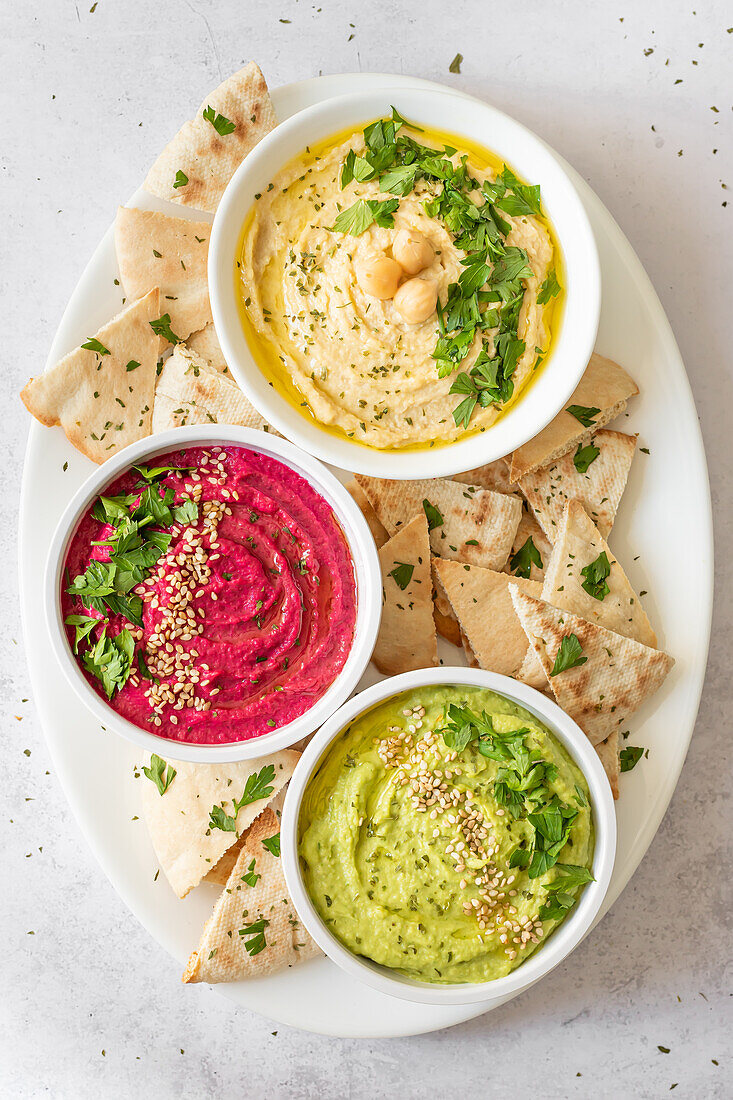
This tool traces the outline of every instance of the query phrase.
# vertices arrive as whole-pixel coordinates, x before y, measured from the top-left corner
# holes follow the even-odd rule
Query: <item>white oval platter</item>
[[[617,860],[603,915],[624,889],[651,842],[671,799],[694,727],[705,672],[712,605],[712,518],[705,456],[693,398],[680,354],[661,304],[637,256],[607,210],[581,177],[561,160],[579,192],[595,232],[601,258],[603,300],[597,350],[626,366],[642,390],[627,416],[612,426],[640,434],[639,444],[651,453],[637,453],[610,541],[637,591],[648,590],[644,603],[663,646],[677,661],[661,692],[634,717],[630,742],[649,748],[649,756],[622,779]],[[94,718],[80,706],[53,657],[45,626],[41,585],[46,549],[61,512],[92,466],[58,431],[32,424],[29,438],[21,496],[20,541],[21,598],[26,647],[35,700],[57,774],[80,826],[98,862],[135,917],[183,967],[215,900],[215,887],[202,886],[181,903],[161,876],[154,882],[157,863],[138,813],[138,788],[132,772],[140,757],[132,745],[102,732]],[[503,1003],[441,1008],[395,1000],[356,983],[325,958],[265,979],[214,987],[237,1004],[281,1023],[322,1034],[356,1038],[405,1036],[440,1029],[474,1017]],[[48,356],[51,364],[90,335],[120,308],[121,299],[111,227],[94,253],[67,306]],[[407,77],[357,74],[323,77],[275,89],[271,95],[280,120],[322,99],[381,84],[439,86]],[[130,204],[186,216],[186,210],[157,201],[139,190]],[[461,663],[454,647],[445,644],[445,663]],[[362,682],[364,687],[380,678],[372,666]]]

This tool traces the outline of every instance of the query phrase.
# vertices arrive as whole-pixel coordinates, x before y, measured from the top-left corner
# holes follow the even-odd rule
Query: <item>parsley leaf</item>
[[[101,682],[107,698],[111,699],[115,691],[123,688],[131,673],[134,648],[134,641],[128,630],[123,628],[116,636],[108,637],[104,628],[95,646],[86,650],[82,655],[82,662],[85,668]]]
[[[157,754],[151,754],[150,767],[143,767],[142,770],[145,776],[155,784],[161,796],[166,792],[175,777],[177,773],[175,769]]]
[[[179,169],[176,174],[173,186],[174,190],[184,186],[188,184],[189,180],[187,176],[183,171]]]
[[[620,771],[624,772],[632,770],[640,760],[644,752],[643,747],[633,746],[627,746],[620,751]]]
[[[393,215],[399,205],[399,199],[379,200],[371,200],[359,199],[350,207],[341,212],[336,218],[333,227],[334,231],[345,233],[355,236],[359,236],[373,223],[382,228],[391,227],[395,221]]]
[[[601,452],[592,442],[584,447],[579,447],[573,459],[573,463],[576,469],[580,473],[585,473]]]
[[[577,900],[576,896],[568,892],[594,880],[593,876],[589,870],[581,866],[557,863],[556,868],[559,876],[552,882],[543,886],[549,898],[539,910],[538,914],[541,920],[562,920]]]
[[[424,511],[427,519],[429,532],[444,524],[444,518],[437,507],[430,503],[427,498],[422,501]]]
[[[594,426],[595,419],[601,410],[597,407],[590,407],[579,405],[571,405],[567,407],[566,411],[575,417],[584,427],[588,428]]]
[[[575,633],[563,637],[550,674],[553,677],[565,671],[581,665],[587,661],[587,657],[582,656],[582,647]]]
[[[253,956],[261,952],[266,946],[265,930],[268,926],[270,922],[263,918],[258,920],[239,930],[239,936],[248,937],[245,941],[245,946],[249,955]]]
[[[96,338],[89,338],[86,342],[81,345],[82,349],[91,350],[100,356],[103,356],[111,354],[109,349],[108,349]]]
[[[209,105],[203,112],[203,118],[211,123],[215,129],[221,136],[225,136],[233,132],[236,128],[236,124],[221,114],[215,112],[214,108]]]
[[[537,299],[537,304],[542,305],[548,303],[551,299],[559,294],[561,287],[557,279],[556,273],[553,268],[548,274],[541,287]]]
[[[280,832],[268,838],[263,839],[262,844],[274,857],[280,857],[281,852],[280,849]]]
[[[451,62],[449,66],[449,71],[454,74],[460,74],[461,70],[461,65],[463,60],[463,56],[461,53],[457,53]]]
[[[255,872],[256,860],[254,857],[248,866],[247,873],[240,877],[249,887],[254,887],[259,879],[262,877],[261,874]]]
[[[78,649],[81,642],[88,637],[93,629],[105,621],[95,617],[76,614],[71,614],[65,618],[65,624],[75,626],[74,654],[78,654]]]
[[[275,775],[275,769],[273,764],[268,764],[263,767],[259,773],[254,772],[250,774],[246,782],[241,799],[234,799],[234,805],[236,814],[244,806],[272,794],[274,789],[271,785]]]
[[[155,334],[164,338],[174,345],[180,342],[180,338],[171,330],[171,319],[169,313],[165,313],[159,318],[149,322],[150,326]]]
[[[531,567],[533,564],[539,569],[543,569],[543,564],[541,556],[533,541],[533,537],[530,536],[525,542],[522,547],[513,554],[510,559],[510,569],[517,576],[525,578],[529,578],[531,574]]]
[[[226,832],[232,832],[236,833],[236,814],[233,816],[228,815],[220,805],[214,805],[210,812],[209,828],[216,828]]]
[[[391,571],[388,576],[392,577],[399,588],[404,591],[412,578],[414,570],[414,564],[395,562],[396,568]]]
[[[611,590],[605,580],[610,574],[611,566],[605,550],[596,559],[580,570],[585,579],[582,583],[583,589],[596,600],[602,601]]]

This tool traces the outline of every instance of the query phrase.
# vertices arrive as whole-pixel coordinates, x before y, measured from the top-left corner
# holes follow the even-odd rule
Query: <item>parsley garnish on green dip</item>
[[[485,430],[520,391],[549,352],[562,289],[559,251],[544,215],[539,185],[524,183],[506,163],[460,138],[424,131],[406,120],[393,107],[391,117],[377,119],[361,131],[308,150],[280,172],[260,198],[245,231],[238,273],[253,351],[296,407],[308,409],[313,417],[377,447],[398,447],[458,438],[467,429]]]
[[[573,907],[584,885],[591,880],[594,842],[588,787],[583,775],[551,732],[526,710],[490,690],[459,686],[442,686],[405,692],[363,714],[332,744],[306,788],[299,818],[299,851],[308,893],[326,925],[350,950],[419,980],[430,982],[482,982],[503,976],[524,962]]]

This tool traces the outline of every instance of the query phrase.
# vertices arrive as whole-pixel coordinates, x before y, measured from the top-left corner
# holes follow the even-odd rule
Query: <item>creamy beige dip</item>
[[[355,273],[359,264],[389,252],[400,229],[417,230],[430,241],[436,256],[419,277],[437,280],[440,301],[445,302],[448,286],[460,278],[464,254],[439,220],[427,215],[422,203],[440,192],[442,184],[422,180],[400,201],[390,229],[373,224],[358,237],[332,230],[337,215],[359,199],[387,199],[377,181],[353,182],[341,189],[341,169],[350,149],[362,156],[366,146],[361,131],[314,159],[306,156],[283,170],[259,199],[245,232],[240,272],[242,298],[255,333],[274,362],[279,362],[319,422],[338,428],[355,439],[381,449],[453,440],[466,432],[452,417],[458,398],[448,394],[456,373],[440,379],[433,354],[439,330],[436,312],[420,324],[406,324],[391,299],[383,301],[365,293],[358,284]],[[511,228],[505,243],[525,249],[534,276],[527,281],[516,333],[526,344],[512,377],[515,397],[522,390],[549,341],[547,307],[537,304],[538,291],[553,265],[554,244],[541,217],[501,214]],[[502,406],[476,407],[469,430],[484,429],[496,421]],[[478,182],[496,179],[492,169],[480,166],[469,154],[468,167]],[[469,371],[482,347],[480,331],[459,370]],[[483,337],[492,349],[495,330],[484,330]],[[465,153],[460,150],[451,159],[457,166]],[[436,144],[407,129],[424,144]]]

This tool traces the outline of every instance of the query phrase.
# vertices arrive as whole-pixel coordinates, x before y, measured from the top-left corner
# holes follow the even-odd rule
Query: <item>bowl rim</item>
[[[173,428],[130,444],[93,471],[76,492],[62,514],[49,545],[44,576],[45,613],[51,645],[68,682],[83,703],[101,723],[104,730],[110,730],[147,751],[170,759],[202,763],[234,762],[251,759],[291,746],[319,727],[353,692],[371,659],[381,617],[381,574],[376,547],[363,514],[341,482],[317,459],[274,434],[239,426],[219,424]],[[106,486],[133,464],[172,450],[215,445],[236,445],[269,455],[300,474],[326,501],[334,511],[346,539],[353,565],[357,596],[357,610],[352,645],[344,666],[323,695],[305,713],[284,726],[254,739],[222,744],[192,744],[172,740],[139,727],[113,710],[88,682],[68,645],[59,596],[68,545],[84,512]]]
[[[463,1005],[502,999],[533,984],[565,959],[587,934],[595,922],[609,886],[615,859],[617,829],[613,795],[598,755],[582,730],[565,712],[543,694],[504,675],[466,667],[442,666],[392,676],[352,697],[321,727],[305,750],[289,783],[281,821],[281,851],[287,888],[305,928],[327,956],[351,976],[374,989],[399,999],[434,1005]],[[430,984],[391,973],[389,969],[352,953],[327,928],[314,906],[305,887],[297,847],[297,828],[304,790],[326,751],[347,726],[375,705],[403,691],[423,687],[453,684],[489,688],[526,708],[552,731],[584,774],[589,787],[595,835],[593,870],[595,881],[588,883],[575,907],[537,952],[507,976],[481,983]]]
[[[447,476],[499,459],[540,432],[565,405],[581,377],[593,351],[599,323],[601,286],[600,263],[594,234],[579,195],[552,150],[530,130],[496,108],[447,89],[408,89],[391,85],[377,91],[372,90],[337,96],[306,108],[282,122],[266,135],[238,168],[224,192],[214,218],[209,249],[208,277],[213,319],[219,341],[234,378],[266,419],[278,430],[323,461],[364,474],[396,479]],[[469,132],[466,137],[494,147],[524,178],[539,178],[546,212],[555,230],[565,267],[566,295],[562,324],[546,366],[517,402],[490,429],[434,448],[379,450],[348,439],[306,419],[273,388],[251,354],[241,323],[235,287],[235,274],[242,229],[255,198],[269,179],[310,143],[325,139],[346,125],[345,119],[356,114],[355,128],[369,119],[387,113],[389,102],[411,100],[405,110],[419,122],[429,122],[420,111],[430,112],[430,104],[455,105],[464,130],[472,131],[466,119],[479,119],[500,134],[492,144]],[[266,171],[269,160],[284,146],[275,166]],[[340,122],[327,120],[342,115]]]

